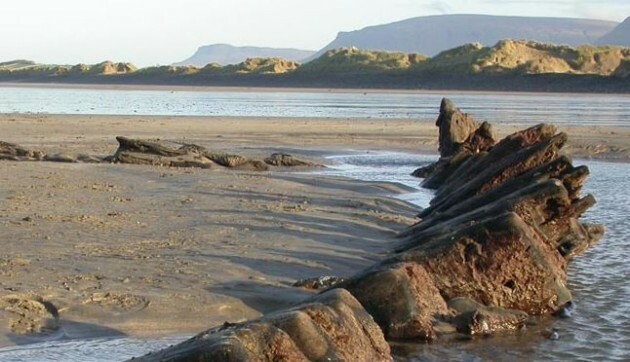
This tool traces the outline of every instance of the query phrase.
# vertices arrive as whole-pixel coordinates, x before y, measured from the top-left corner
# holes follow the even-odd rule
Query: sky
[[[450,14],[475,14],[591,18],[621,22],[630,15],[630,0],[455,0],[451,1],[419,0],[254,0],[181,0],[173,1],[139,0],[33,0],[25,1],[9,0],[0,7],[0,61],[26,59],[49,64],[97,63],[106,60],[131,62],[138,66],[164,65],[184,60],[193,54],[199,46],[217,43],[318,50],[333,40],[339,31],[349,31],[419,16]]]

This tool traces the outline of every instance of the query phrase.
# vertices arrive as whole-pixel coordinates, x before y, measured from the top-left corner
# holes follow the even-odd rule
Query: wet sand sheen
[[[257,149],[294,148],[303,152],[312,151],[316,153],[353,149],[391,150],[426,153],[437,153],[437,131],[434,120],[395,119],[296,118],[168,116],[120,116],[98,115],[0,114],[0,133],[2,140],[52,152],[77,152],[101,154],[111,154],[117,146],[114,137],[119,135],[141,138],[155,138],[177,142],[198,143],[210,149],[231,150],[255,154]],[[558,130],[570,134],[568,151],[576,157],[626,161],[630,159],[630,128],[609,126],[559,125]],[[522,128],[522,124],[501,123],[494,126],[497,137],[501,138]]]

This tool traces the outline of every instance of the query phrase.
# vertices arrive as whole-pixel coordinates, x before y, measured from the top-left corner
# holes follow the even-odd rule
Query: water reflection
[[[353,118],[394,118],[432,120],[437,116],[441,97],[449,97],[462,109],[475,115],[476,119],[498,124],[505,122],[524,124],[551,122],[558,124],[578,124],[630,126],[630,96],[624,95],[545,94],[527,93],[482,93],[445,91],[433,92],[402,93],[372,92],[367,93],[337,92],[295,92],[277,91],[271,92],[205,91],[135,90],[0,87],[0,113],[100,114],[115,115],[223,116]]]

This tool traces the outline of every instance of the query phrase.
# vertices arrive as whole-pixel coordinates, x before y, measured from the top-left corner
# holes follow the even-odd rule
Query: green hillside
[[[318,58],[301,66],[298,71],[314,73],[320,72],[325,73],[372,73],[396,71],[405,71],[426,61],[426,57],[420,54],[410,54],[395,52],[360,50],[354,47],[331,50],[325,53]]]
[[[630,60],[630,48],[603,46],[599,47],[591,46],[582,46],[577,48],[526,41],[503,40],[492,47],[484,47],[478,44],[470,44],[440,53],[425,63],[418,71],[431,72],[502,74],[510,73],[517,74],[587,74],[607,76],[612,75],[624,75],[616,69],[624,66],[623,62]]]

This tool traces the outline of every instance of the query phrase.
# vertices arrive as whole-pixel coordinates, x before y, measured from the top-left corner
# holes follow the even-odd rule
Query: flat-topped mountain
[[[630,17],[628,17],[620,24],[610,32],[598,39],[597,44],[606,45],[619,45],[623,46],[630,47]]]
[[[503,39],[521,39],[547,43],[577,46],[584,44],[594,44],[603,36],[615,29],[617,22],[586,19],[471,15],[440,15],[413,18],[388,24],[372,26],[359,30],[339,33],[336,39],[322,49],[310,59],[313,59],[332,49],[352,46],[362,49],[397,51],[412,53],[420,53],[431,57],[442,51],[470,43],[479,43],[486,46],[492,45]]]
[[[208,64],[216,63],[221,65],[238,64],[250,58],[281,58],[293,61],[301,61],[315,54],[315,51],[294,49],[258,47],[249,46],[239,47],[226,44],[215,44],[200,47],[194,55],[183,61],[172,64],[176,66],[193,66],[202,67]]]

